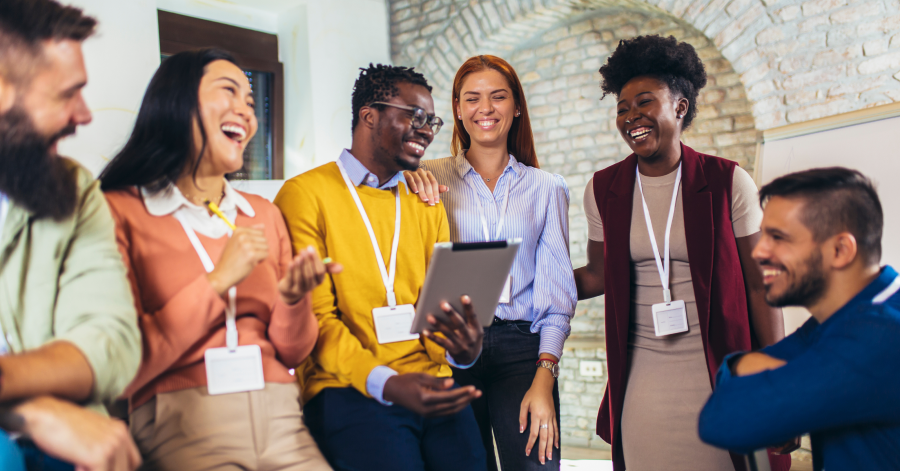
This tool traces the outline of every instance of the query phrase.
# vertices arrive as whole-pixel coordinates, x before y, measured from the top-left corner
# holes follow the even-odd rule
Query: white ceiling
[[[278,14],[292,9],[306,3],[310,0],[206,0],[211,4],[221,4],[223,7],[228,6],[240,6]],[[327,0],[318,0],[322,2]]]

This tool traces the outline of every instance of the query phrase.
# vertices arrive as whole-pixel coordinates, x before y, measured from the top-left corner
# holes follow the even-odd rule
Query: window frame
[[[273,82],[272,87],[273,99],[270,104],[272,115],[272,180],[284,179],[284,75],[283,64],[278,61],[278,39],[275,35],[164,11],[158,10],[160,49],[161,54],[170,55],[189,50],[210,47],[221,48],[231,53],[243,68],[273,74]]]

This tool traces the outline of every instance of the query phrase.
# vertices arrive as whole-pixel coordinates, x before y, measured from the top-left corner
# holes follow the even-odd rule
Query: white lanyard
[[[642,199],[643,210],[658,271],[663,288],[664,302],[669,303],[672,301],[669,286],[670,262],[670,236],[672,223],[674,215],[679,186],[681,181],[681,162],[678,167],[665,233],[664,259],[662,264],[647,204],[644,196],[638,167],[636,167],[636,181],[639,188]]]
[[[238,333],[236,327],[236,287],[234,285],[228,289],[228,305],[226,308],[226,344],[229,350],[234,351],[238,346]],[[207,273],[212,272],[215,267],[210,257],[197,236],[195,232],[189,225],[180,212],[184,210],[177,210],[174,215],[176,219],[180,222],[187,236],[199,257]],[[230,237],[232,233],[230,229],[227,233]]]
[[[388,306],[393,307],[397,305],[394,289],[394,284],[396,272],[397,253],[399,241],[401,214],[400,196],[399,189],[394,190],[396,202],[396,209],[395,226],[390,259],[390,269],[387,269],[369,218],[364,208],[354,185],[351,181],[343,165],[340,160],[336,162],[362,218],[368,232],[376,257],[381,276],[386,289]]]
[[[474,191],[477,204],[485,241],[491,241],[490,235],[484,209],[481,203],[481,199],[477,188],[474,186],[464,178],[464,180],[470,188]],[[506,187],[501,212],[497,223],[494,240],[499,240],[504,223],[508,205],[510,190],[514,182],[509,182]]]

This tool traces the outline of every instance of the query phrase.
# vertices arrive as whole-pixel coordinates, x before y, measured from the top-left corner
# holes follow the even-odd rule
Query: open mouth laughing
[[[477,120],[476,123],[481,129],[485,130],[489,130],[493,128],[499,121],[500,120],[494,119],[489,119],[485,120]]]
[[[429,145],[412,140],[408,140],[403,142],[408,149],[408,153],[409,153],[418,157],[422,157],[426,148]]]
[[[650,133],[652,128],[645,126],[641,126],[628,131],[629,136],[631,137],[634,142],[640,142],[646,139]]]
[[[224,123],[220,128],[223,133],[230,139],[238,143],[242,143],[246,139],[247,135],[247,131],[243,126],[233,123]]]

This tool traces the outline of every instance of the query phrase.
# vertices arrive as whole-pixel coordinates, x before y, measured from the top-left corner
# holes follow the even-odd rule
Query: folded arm
[[[847,324],[847,329],[833,331],[804,352],[780,367],[745,376],[734,376],[730,370],[735,355],[728,357],[717,374],[717,387],[702,411],[699,422],[700,439],[712,445],[743,453],[785,442],[804,433],[870,422],[877,422],[892,418],[896,421],[899,415],[898,348],[897,330],[884,329],[869,323]]]

